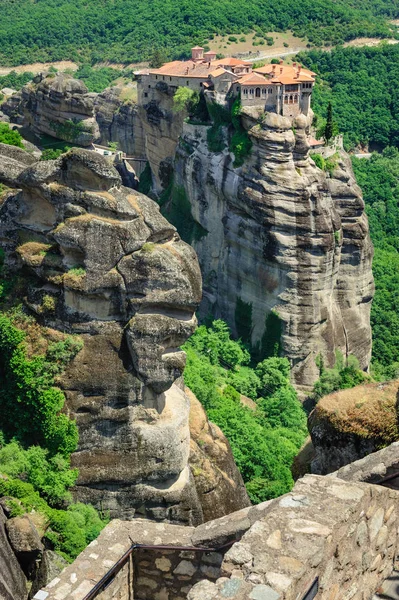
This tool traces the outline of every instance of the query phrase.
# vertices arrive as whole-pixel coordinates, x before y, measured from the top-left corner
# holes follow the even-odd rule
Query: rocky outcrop
[[[190,464],[194,477],[196,488],[199,495],[205,521],[218,518],[250,505],[250,501],[241,476],[236,466],[229,443],[219,427],[209,421],[201,404],[191,391],[187,387],[185,390],[190,400],[190,432],[191,436],[190,449]]]
[[[190,204],[193,217],[207,235],[191,240],[199,258],[204,281],[204,296],[201,312],[226,319],[235,333],[259,349],[261,355],[279,346],[291,363],[294,383],[308,388],[318,378],[317,355],[322,354],[327,365],[334,365],[336,349],[346,356],[353,354],[358,358],[362,369],[368,369],[371,351],[370,308],[374,290],[371,264],[373,252],[361,192],[355,181],[348,156],[342,151],[334,157],[336,164],[331,176],[317,168],[309,155],[308,135],[312,117],[299,116],[294,120],[271,113],[264,115],[253,109],[243,109],[242,122],[253,144],[251,154],[240,168],[233,168],[233,156],[228,152],[210,153],[207,146],[207,127],[185,124],[176,159],[174,181],[181,196]]]
[[[6,529],[9,541],[13,551],[26,576],[30,579],[32,579],[36,570],[36,563],[41,556],[44,549],[40,536],[35,526],[27,514],[11,518],[6,522]]]
[[[89,93],[84,83],[65,73],[43,73],[36,76],[32,82],[23,87],[21,91],[12,95],[1,106],[3,118],[26,127],[38,134],[47,134],[59,139],[82,146],[88,146],[94,142],[103,145],[113,142],[118,144],[118,149],[130,156],[138,158],[145,158],[145,143],[143,129],[136,104],[131,101],[124,101],[122,88],[116,86],[107,89],[100,94]]]
[[[0,508],[0,563],[1,567],[0,572],[0,597],[3,600],[26,600],[27,596],[26,578],[10,545],[5,527],[7,520],[1,507]]]
[[[145,103],[145,97],[138,108],[145,139],[145,148],[147,159],[150,165],[153,176],[153,182],[154,190],[159,192],[168,187],[173,173],[173,165],[177,144],[182,131],[183,121],[186,116],[185,112],[173,112],[173,91],[160,80],[157,85],[151,100]]]
[[[83,82],[63,73],[43,73],[36,76],[33,82],[23,87],[19,93],[13,96],[1,106],[2,110],[14,122],[20,123],[39,134],[47,134],[66,141],[83,146],[88,146],[99,137],[98,127],[94,117],[94,103],[96,94],[89,94],[87,89]]]
[[[140,157],[145,157],[145,144],[143,128],[139,117],[137,105],[131,101],[125,101],[121,98],[122,92],[122,88],[116,86],[107,89],[96,97],[95,104],[95,116],[99,131],[99,143],[105,145],[111,142],[117,142],[118,148],[129,156]]]
[[[308,424],[315,452],[315,456],[311,462],[311,469],[313,473],[326,474],[366,456],[377,450],[399,440],[398,411],[399,389],[399,382],[396,380],[385,383],[373,383],[339,391],[322,398],[310,415]]]
[[[78,335],[84,346],[68,366],[59,382],[66,395],[66,412],[78,422],[79,446],[72,458],[72,464],[80,470],[75,493],[76,499],[91,503],[114,516],[129,518],[140,515],[155,519],[189,523],[203,522],[204,515],[188,461],[190,452],[189,401],[181,383],[175,384],[182,374],[186,355],[178,349],[196,327],[195,311],[201,299],[201,275],[194,250],[180,239],[174,227],[161,216],[157,205],[147,197],[122,186],[119,175],[106,159],[91,151],[74,149],[56,160],[40,162],[21,170],[13,186],[21,190],[9,195],[2,206],[0,235],[8,267],[34,277],[25,292],[25,302],[40,323],[53,329]]]

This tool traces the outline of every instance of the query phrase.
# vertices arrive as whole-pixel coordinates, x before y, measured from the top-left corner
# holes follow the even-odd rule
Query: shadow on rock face
[[[200,520],[198,502],[190,496],[192,487],[188,466],[189,444],[188,414],[189,404],[186,395],[172,383],[183,374],[186,356],[179,348],[196,328],[195,311],[201,299],[201,275],[194,250],[179,239],[174,227],[163,218],[156,203],[139,193],[123,187],[117,171],[102,157],[88,150],[74,149],[58,159],[21,167],[15,185],[21,189],[8,197],[0,211],[0,234],[9,264],[28,274],[32,283],[26,291],[26,303],[44,325],[81,336],[83,348],[64,372],[61,384],[65,392],[67,412],[78,421],[80,440],[73,461],[80,471],[76,496],[111,512],[113,516],[131,517],[142,504],[156,506],[161,518],[189,521]],[[12,174],[7,174],[7,165],[0,155],[0,173],[5,172],[4,178],[15,177],[15,164]]]

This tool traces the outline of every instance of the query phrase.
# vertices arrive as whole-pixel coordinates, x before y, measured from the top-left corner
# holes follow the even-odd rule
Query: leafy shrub
[[[91,541],[96,538],[107,523],[109,518],[101,517],[92,506],[79,503],[68,506],[67,510],[62,510],[51,508],[35,489],[31,483],[24,482],[18,479],[0,479],[0,496],[10,496],[17,499],[22,503],[22,508],[15,502],[13,516],[34,510],[45,516],[48,526],[45,536],[50,544],[60,554],[71,563]]]
[[[314,384],[313,395],[316,400],[320,399],[321,397],[338,390],[351,388],[364,382],[370,380],[369,376],[359,369],[359,363],[355,356],[350,355],[345,363],[342,353],[337,350],[335,364],[333,369],[324,368],[323,358],[320,355],[319,362],[320,376],[317,382]]]
[[[24,148],[22,141],[22,137],[17,130],[12,130],[8,124],[0,122],[0,143],[19,147],[20,148]]]
[[[15,439],[8,444],[0,443],[0,473],[7,475],[13,478],[20,478],[27,482],[32,484],[35,490],[52,506],[60,505],[72,499],[67,489],[74,485],[78,474],[76,469],[71,471],[69,461],[59,454],[49,458],[49,452],[38,446],[32,446],[25,451]]]
[[[54,160],[58,158],[63,154],[64,150],[60,149],[52,149],[48,148],[43,151],[41,156],[40,159],[42,161]]]
[[[60,413],[64,403],[64,396],[60,389],[53,386],[53,378],[51,358],[44,356],[27,357],[26,346],[24,342],[25,334],[14,326],[9,318],[4,314],[0,314],[0,429],[10,437],[15,437],[26,445],[38,444],[47,449],[52,456],[59,453],[67,458],[76,448],[78,436],[76,425],[64,414]]]

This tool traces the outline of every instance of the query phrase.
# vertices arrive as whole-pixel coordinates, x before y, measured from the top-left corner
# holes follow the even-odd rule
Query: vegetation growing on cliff
[[[252,367],[248,350],[242,344],[231,339],[229,328],[223,321],[217,320],[209,327],[202,325],[183,347],[187,353],[187,364],[184,375],[186,385],[192,390],[203,405],[210,419],[219,425],[231,444],[235,461],[242,475],[252,502],[259,502],[278,496],[290,490],[293,484],[290,466],[307,433],[305,414],[289,381],[289,364],[287,359],[276,357],[269,358]],[[240,402],[240,394],[246,395],[257,403],[253,410]]]
[[[0,122],[0,143],[16,146],[22,148],[24,147],[22,142],[22,138],[18,131],[12,130],[8,124]]]
[[[190,3],[174,0],[155,0],[151,2],[127,0],[76,0],[72,3],[68,0],[43,0],[33,3],[28,0],[7,1],[2,3],[2,18],[0,26],[1,47],[0,62],[11,65],[42,61],[69,59],[84,59],[88,62],[114,61],[127,64],[152,57],[155,50],[169,49],[172,58],[188,54],[190,45],[196,42],[205,43],[212,34],[247,33],[253,29],[267,38],[267,32],[292,30],[300,37],[308,36],[311,42],[319,46],[323,41],[335,44],[360,36],[388,36],[392,33],[385,19],[399,17],[399,0],[368,0],[360,4],[343,0],[300,0],[293,2],[286,0],[269,0],[266,11],[263,0],[253,0],[249,3],[240,3],[223,0],[219,2]]]
[[[82,348],[82,343],[79,338],[55,333],[42,327],[15,302],[23,293],[24,282],[17,278],[8,276],[3,265],[4,253],[0,252],[0,496],[8,496],[18,500],[11,500],[12,514],[16,515],[35,510],[43,515],[47,526],[46,537],[51,546],[69,560],[75,558],[91,540],[95,538],[107,522],[99,516],[93,507],[80,504],[71,504],[71,496],[68,490],[76,482],[78,471],[70,468],[70,455],[77,447],[78,433],[75,422],[61,412],[64,404],[64,394],[55,384],[56,377],[62,373],[65,367]]]

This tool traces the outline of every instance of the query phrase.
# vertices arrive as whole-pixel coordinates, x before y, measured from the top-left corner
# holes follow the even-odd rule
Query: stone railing
[[[102,600],[116,599],[121,600],[144,600],[148,599],[163,600],[185,598],[194,584],[205,579],[213,581],[219,577],[224,553],[256,522],[267,514],[273,505],[273,501],[246,508],[219,519],[194,527],[180,526],[137,519],[130,521],[113,520],[104,528],[99,537],[90,544],[72,564],[34,596],[35,600],[90,600],[94,598]]]
[[[323,600],[359,600],[369,598],[393,569],[397,543],[399,491],[358,481],[343,481],[340,471],[329,476],[308,475],[297,482],[292,492],[272,501],[248,508],[193,528],[140,520],[111,522],[80,556],[43,590],[34,596],[36,600],[85,600],[98,599],[137,600],[224,600],[228,598],[235,600],[300,600],[316,596]],[[399,460],[399,443],[343,469],[347,477],[373,479],[372,474],[390,477]]]

